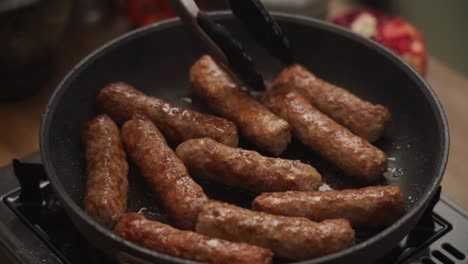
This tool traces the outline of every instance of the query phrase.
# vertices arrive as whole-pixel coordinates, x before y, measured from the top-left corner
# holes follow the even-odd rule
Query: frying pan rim
[[[428,185],[428,189],[404,216],[390,226],[368,239],[347,249],[320,257],[295,263],[309,264],[336,260],[352,252],[362,250],[370,244],[378,242],[397,230],[425,207],[439,186],[447,164],[449,149],[449,131],[446,116],[439,100],[429,84],[408,64],[388,49],[377,43],[345,29],[329,23],[308,17],[277,12],[272,12],[276,19],[311,27],[344,37],[359,44],[367,46],[373,52],[377,52],[386,57],[416,83],[420,83],[417,87],[424,95],[432,110],[438,127],[443,132],[440,136],[442,153],[438,153],[442,156],[435,170],[435,181]],[[59,84],[49,99],[46,107],[41,125],[40,142],[40,151],[44,166],[52,186],[63,202],[88,225],[94,228],[98,232],[117,243],[123,244],[136,252],[146,254],[159,259],[176,263],[198,263],[193,261],[162,254],[137,245],[116,235],[111,231],[101,226],[85,213],[79,205],[75,203],[65,190],[58,177],[49,154],[49,139],[51,118],[57,110],[56,106],[67,89],[68,85],[73,82],[79,72],[83,71],[85,67],[109,51],[119,47],[143,35],[148,35],[167,28],[181,25],[179,18],[173,18],[131,31],[103,45],[84,58],[74,67],[70,71]],[[232,13],[228,11],[217,11],[208,13],[216,19],[232,18]]]

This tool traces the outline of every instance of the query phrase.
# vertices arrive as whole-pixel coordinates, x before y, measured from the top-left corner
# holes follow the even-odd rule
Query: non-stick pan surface
[[[323,79],[342,86],[365,99],[387,106],[393,114],[393,118],[383,137],[375,144],[389,156],[389,169],[381,183],[398,184],[407,196],[406,203],[409,212],[390,227],[372,232],[358,232],[358,244],[349,249],[303,263],[346,263],[370,261],[382,255],[404,237],[415,224],[440,183],[447,160],[448,146],[448,130],[445,118],[439,102],[425,81],[405,63],[380,46],[347,31],[312,19],[277,14],[276,17],[289,39],[298,62],[304,65]],[[149,251],[116,237],[108,230],[98,225],[81,210],[85,184],[85,165],[83,148],[80,142],[80,130],[82,125],[96,114],[95,98],[99,90],[109,82],[120,81],[128,82],[147,94],[160,97],[172,102],[202,111],[209,112],[200,100],[192,94],[188,81],[188,68],[205,52],[178,20],[171,20],[129,33],[96,51],[75,67],[60,85],[51,98],[45,114],[41,134],[41,155],[52,185],[60,197],[73,222],[94,245],[120,260],[136,256],[153,262],[188,263],[192,262]],[[244,43],[267,80],[271,80],[283,66],[271,58],[248,37],[234,18],[228,13],[213,14],[217,20],[226,26]],[[336,189],[356,186],[353,182],[343,181],[340,173],[317,155],[297,142],[293,142],[283,157],[302,160],[313,165],[322,173],[327,184]],[[139,211],[151,218],[165,221],[165,217],[149,194],[137,169],[132,168],[130,175],[129,211]],[[248,206],[253,195],[196,179],[203,185],[210,197]],[[251,148],[248,144],[243,143],[245,148]]]

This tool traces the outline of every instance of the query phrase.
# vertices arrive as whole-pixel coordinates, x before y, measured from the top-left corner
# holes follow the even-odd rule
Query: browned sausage
[[[210,201],[203,206],[197,220],[196,231],[202,234],[237,242],[243,242],[271,249],[276,255],[294,260],[301,260],[325,255],[349,247],[354,244],[355,238],[355,233],[348,221],[344,219],[338,219],[326,220],[320,223],[313,222],[305,218],[280,216],[257,212],[220,202]]]
[[[158,222],[149,220],[143,216],[135,213],[128,213],[119,221],[115,228],[114,232],[125,239],[152,250],[177,257],[208,263],[219,264],[229,263],[236,264],[270,264],[272,261],[272,252],[267,249],[243,243],[237,243],[215,238],[211,238],[189,231],[182,231]]]
[[[321,183],[321,176],[312,166],[296,161],[277,158],[265,157],[256,152],[227,146],[219,143],[209,138],[203,138],[201,139],[194,139],[186,141],[177,147],[176,153],[182,160],[192,174],[207,178],[231,186],[244,188],[254,192],[297,190],[317,190]]]
[[[97,97],[97,106],[102,112],[106,113],[118,123],[122,123],[129,119],[136,114],[142,114],[148,116],[158,127],[169,141],[176,144],[191,138],[210,137],[224,144],[232,146],[237,146],[238,142],[237,128],[232,122],[225,119],[197,112],[179,107],[164,101],[158,98],[147,96],[133,87],[123,82],[112,83],[103,88]]]
[[[377,180],[387,168],[387,158],[384,152],[373,146],[365,140],[355,135],[312,106],[298,91],[288,88],[272,90],[265,99],[264,103],[274,112],[286,119],[292,127],[294,133],[300,141],[323,156],[338,167],[348,175],[365,182],[371,182]]]
[[[289,87],[301,92],[315,107],[335,120],[335,121],[348,128],[355,134],[366,139],[371,142],[375,141],[381,136],[386,125],[391,118],[391,114],[388,109],[381,105],[375,105],[356,96],[344,89],[320,79],[303,67],[299,65],[294,65],[283,70],[270,86],[274,89],[281,87]]]
[[[236,124],[240,131],[248,140],[262,149],[268,151],[277,156],[285,150],[290,141],[291,137],[290,127],[286,121],[274,114],[263,105],[246,92],[239,89],[228,74],[208,56],[204,56],[194,64],[190,71],[190,80],[194,89],[201,98],[218,114],[232,121]]]
[[[85,156],[87,163],[87,177],[86,192],[84,200],[84,209],[86,213],[99,223],[111,229],[115,224],[126,211],[127,201],[128,181],[127,177],[128,171],[128,165],[122,143],[119,130],[115,123],[106,115],[99,115],[84,125],[82,132],[82,139],[85,149]]]
[[[157,196],[168,214],[176,225],[183,229],[193,229],[194,227],[196,218],[200,208],[208,199],[201,187],[190,177],[186,168],[182,162],[168,146],[164,138],[155,125],[147,118],[143,116],[135,116],[125,123],[122,128],[122,136],[128,154],[139,168],[143,175],[149,187]]]
[[[326,219],[345,218],[349,220],[354,227],[373,227],[386,226],[391,224],[400,218],[405,212],[404,196],[398,186],[388,185],[390,186],[375,186],[358,189],[342,190],[335,190],[320,192],[300,192],[296,191],[272,193],[266,193],[262,194],[255,199],[252,204],[254,209],[272,214],[299,217],[306,217],[315,221],[321,221]]]

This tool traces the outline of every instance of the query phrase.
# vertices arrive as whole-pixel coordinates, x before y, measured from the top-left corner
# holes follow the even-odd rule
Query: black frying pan
[[[390,156],[389,169],[381,183],[390,183],[399,185],[407,196],[406,205],[409,211],[401,219],[386,229],[369,233],[358,232],[359,243],[349,249],[302,263],[348,263],[372,261],[386,253],[414,227],[440,183],[448,157],[448,127],[443,111],[435,95],[426,82],[404,62],[379,45],[337,27],[308,18],[276,14],[276,18],[291,42],[293,51],[299,62],[324,79],[344,87],[365,99],[388,106],[394,117],[381,140],[375,143]],[[120,261],[137,258],[159,263],[194,263],[188,261],[150,251],[125,241],[99,225],[84,213],[81,207],[85,183],[85,165],[83,148],[80,142],[80,127],[96,113],[94,102],[98,91],[111,81],[126,81],[148,94],[203,111],[208,111],[200,100],[193,96],[188,81],[188,69],[204,52],[178,20],[170,20],[132,32],[106,45],[89,56],[73,69],[59,86],[49,101],[43,121],[41,135],[41,153],[43,162],[51,183],[61,200],[72,221],[95,246]],[[229,13],[215,13],[214,18],[229,28],[245,45],[255,59],[266,80],[271,80],[283,67],[272,59],[251,40]],[[334,188],[356,187],[352,182],[342,181],[339,172],[315,154],[294,141],[283,157],[297,159],[310,163],[323,174],[326,182]],[[129,211],[142,210],[147,216],[165,222],[165,217],[148,193],[137,170],[132,169],[130,175]],[[247,206],[253,195],[199,180],[210,197]],[[193,103],[189,104],[185,97],[193,97]]]

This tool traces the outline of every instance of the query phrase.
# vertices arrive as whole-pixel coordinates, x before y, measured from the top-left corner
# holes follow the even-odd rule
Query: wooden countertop
[[[63,76],[82,58],[94,49],[111,39],[127,31],[130,27],[124,18],[116,18],[101,25],[90,28],[84,28],[67,31],[57,52],[56,69],[52,78],[43,90],[33,97],[13,103],[0,104],[0,167],[9,164],[13,158],[19,158],[39,150],[39,136],[40,123],[48,98]],[[463,174],[468,171],[468,138],[466,134],[468,130],[468,79],[450,69],[435,59],[430,58],[427,79],[439,97],[445,109],[449,122],[451,141],[450,157],[447,169],[442,184],[444,194],[468,210],[468,192],[464,189],[468,187],[468,177]]]
[[[448,163],[442,183],[442,192],[447,196],[466,209],[468,209],[468,175],[465,175],[468,171],[468,79],[447,67],[435,59],[430,58],[427,79],[433,89],[440,100],[445,111],[448,121],[450,133],[450,151]]]

